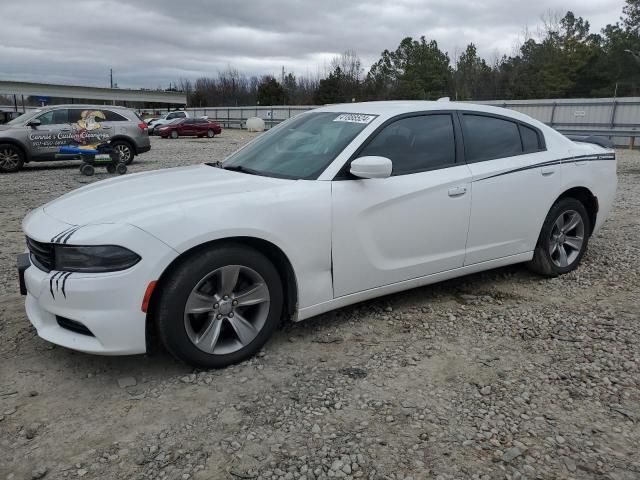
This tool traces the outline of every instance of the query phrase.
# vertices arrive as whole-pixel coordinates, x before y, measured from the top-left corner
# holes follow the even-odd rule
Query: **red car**
[[[180,136],[192,136],[213,138],[215,135],[219,135],[222,130],[218,123],[202,118],[186,118],[166,125],[159,128],[159,135],[163,138],[167,138],[169,137],[174,139]]]

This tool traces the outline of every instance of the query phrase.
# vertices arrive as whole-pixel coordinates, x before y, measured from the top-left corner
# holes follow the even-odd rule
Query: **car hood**
[[[244,196],[248,193],[283,186],[293,181],[229,171],[203,164],[197,166],[174,168],[128,175],[94,183],[71,192],[45,205],[44,210],[46,214],[60,221],[74,225],[84,225],[92,223],[124,223],[139,224],[138,220],[149,215],[179,215],[182,207],[189,203],[200,204],[204,201],[214,205],[220,201],[222,197],[239,194]]]

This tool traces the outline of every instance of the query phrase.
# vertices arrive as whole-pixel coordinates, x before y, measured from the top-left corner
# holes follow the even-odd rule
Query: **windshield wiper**
[[[251,169],[243,166],[241,165],[233,165],[231,166],[223,166],[222,168],[226,170],[239,172],[254,175],[258,175],[263,176],[264,174],[256,170]]]

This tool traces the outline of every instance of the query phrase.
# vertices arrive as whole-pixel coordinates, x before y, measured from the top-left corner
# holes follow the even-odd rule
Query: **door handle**
[[[555,168],[551,167],[541,167],[541,174],[544,176],[549,176],[554,174],[556,170]]]
[[[456,197],[461,196],[465,194],[467,190],[467,188],[463,186],[456,186],[458,187],[453,187],[448,190],[448,195],[451,197]]]
[[[103,126],[105,125],[101,126],[102,129],[107,130],[112,129],[112,127],[110,126]]]

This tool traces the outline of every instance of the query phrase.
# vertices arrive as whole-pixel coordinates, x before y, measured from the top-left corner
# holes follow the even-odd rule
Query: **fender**
[[[10,138],[0,137],[0,143],[5,143],[12,144],[20,148],[23,152],[25,157],[24,159],[25,163],[31,161],[31,152],[29,148],[21,141],[14,138]]]
[[[134,152],[135,155],[138,155],[138,150],[135,141],[134,141],[129,137],[125,135],[121,134],[117,134],[115,135],[110,137],[108,141],[115,141],[119,140],[127,142],[132,148]]]

